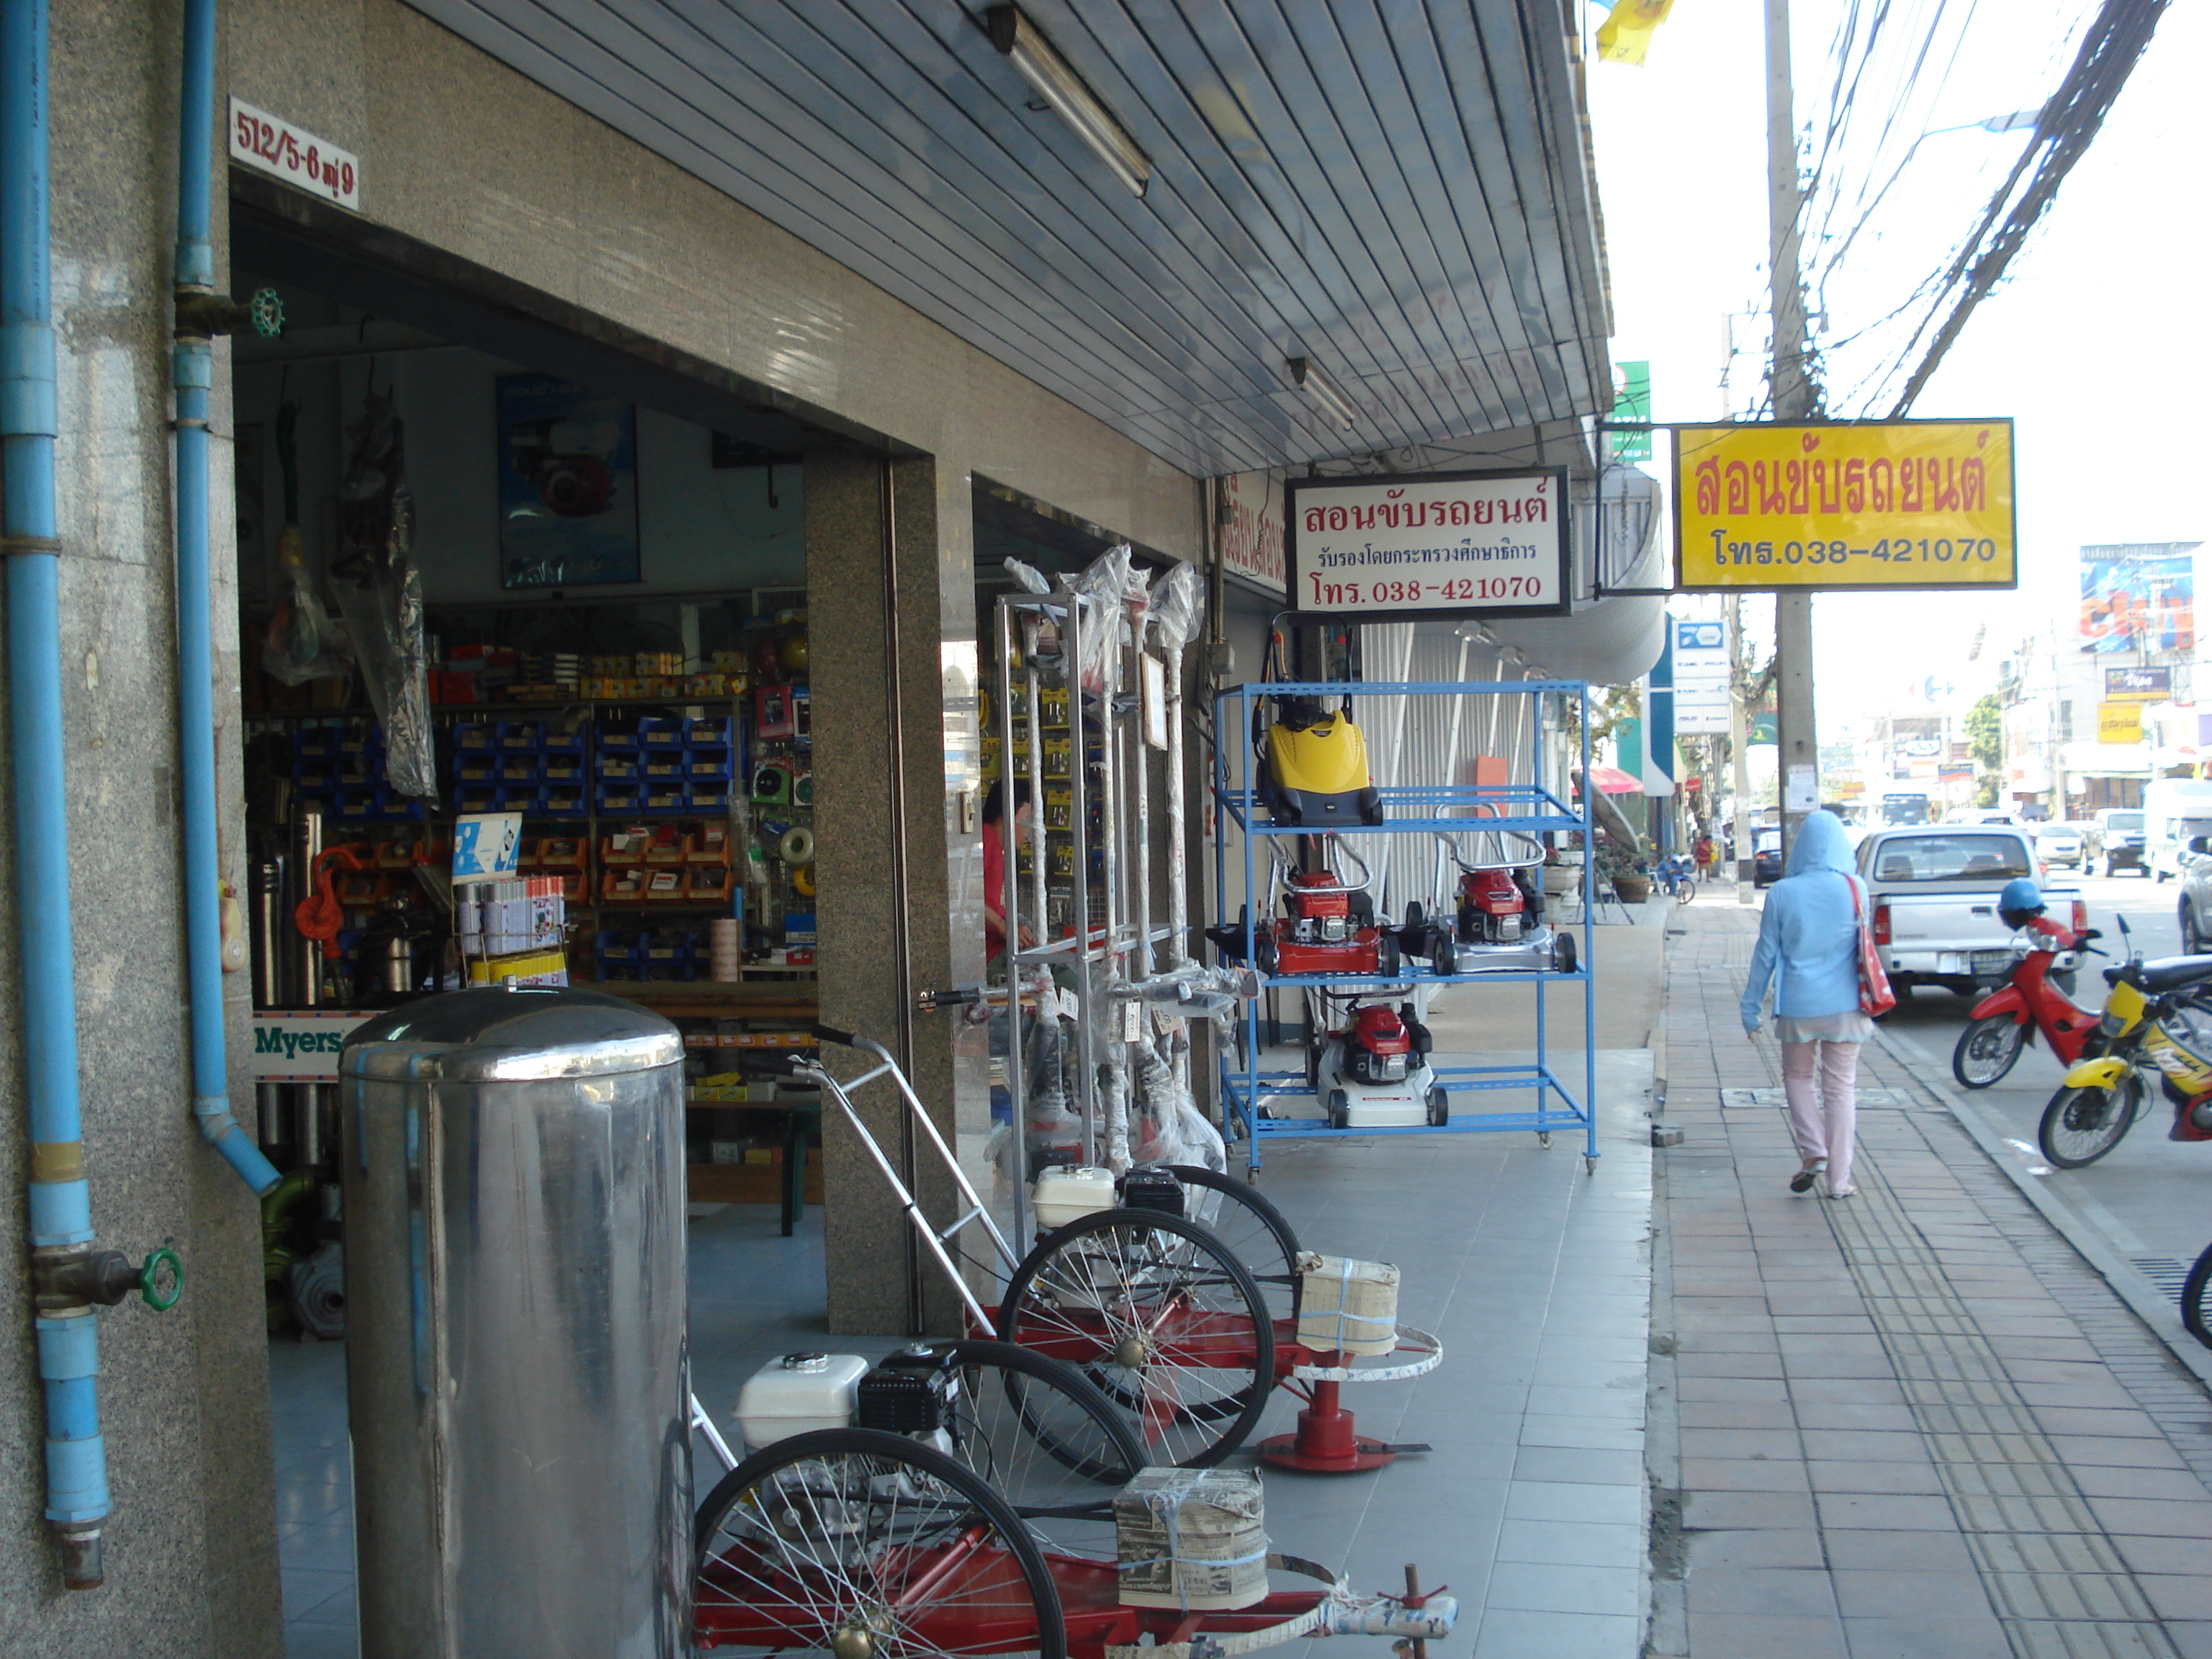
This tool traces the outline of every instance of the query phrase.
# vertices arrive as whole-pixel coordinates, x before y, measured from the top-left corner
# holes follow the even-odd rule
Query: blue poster
[[[544,374],[503,376],[497,380],[501,583],[507,590],[637,582],[641,580],[635,404],[599,396],[577,383]]]
[[[2193,607],[2194,551],[2200,543],[2085,545],[2081,548],[2081,648],[2092,653],[2193,652],[2195,643]]]

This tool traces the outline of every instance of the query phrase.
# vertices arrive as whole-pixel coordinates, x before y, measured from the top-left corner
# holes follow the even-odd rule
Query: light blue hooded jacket
[[[1783,879],[1768,890],[1758,941],[1740,1008],[1746,1032],[1757,1032],[1769,981],[1774,982],[1774,1012],[1780,1017],[1812,1018],[1858,1010],[1857,930],[1851,886],[1844,878],[1854,872],[1855,859],[1841,821],[1831,812],[1818,811],[1808,814],[1796,836]]]

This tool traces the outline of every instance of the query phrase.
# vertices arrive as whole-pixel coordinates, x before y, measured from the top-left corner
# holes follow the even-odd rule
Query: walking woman
[[[1791,1192],[1803,1194],[1821,1182],[1828,1198],[1850,1197],[1855,1129],[1856,1078],[1861,1046],[1872,1034],[1872,1022],[1861,1010],[1852,851],[1840,819],[1824,810],[1808,814],[1796,835],[1784,876],[1766,893],[1760,931],[1740,1008],[1747,1036],[1756,1040],[1768,985],[1772,981],[1775,1033],[1782,1043],[1784,1079],[1790,1126],[1802,1164],[1789,1183]]]

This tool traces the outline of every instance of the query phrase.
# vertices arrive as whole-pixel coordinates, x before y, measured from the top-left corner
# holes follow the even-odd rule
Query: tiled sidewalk
[[[2212,1656],[2212,1498],[2191,1467],[2212,1468],[2212,1413],[2203,1389],[1988,1164],[1937,1099],[1880,1044],[1866,1048],[1860,1086],[1888,1093],[1861,1106],[1855,1198],[1830,1203],[1786,1191],[1797,1159],[1778,1104],[1779,1048],[1743,1038],[1736,1008],[1759,914],[1715,897],[1684,910],[1668,964],[1666,1118],[1686,1139],[1656,1157],[1651,1434],[1655,1596],[1649,1652],[1705,1659],[1905,1659],[1993,1656]]]

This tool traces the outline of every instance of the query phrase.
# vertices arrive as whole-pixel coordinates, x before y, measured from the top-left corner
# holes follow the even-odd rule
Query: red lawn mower
[[[1355,884],[1327,869],[1307,872],[1279,871],[1283,915],[1278,919],[1263,921],[1252,928],[1251,953],[1254,965],[1266,976],[1308,975],[1396,976],[1401,968],[1401,939],[1398,932],[1377,927],[1364,864],[1330,838],[1333,851],[1358,867],[1359,879]],[[1244,961],[1248,912],[1241,908],[1238,923],[1206,928],[1206,935],[1229,961]]]

